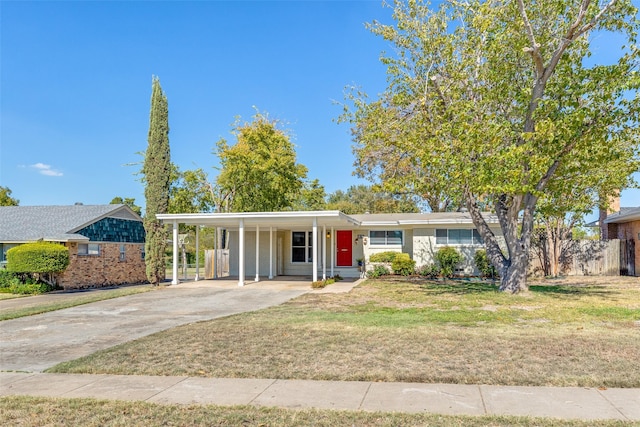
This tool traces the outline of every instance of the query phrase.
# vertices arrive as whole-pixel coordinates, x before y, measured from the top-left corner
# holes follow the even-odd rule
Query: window
[[[146,257],[145,246],[143,243],[141,246],[141,259],[144,260],[145,260]]]
[[[483,240],[477,230],[473,229],[436,229],[436,245],[479,245],[483,244]]]
[[[394,245],[401,246],[403,243],[403,232],[400,230],[379,230],[373,231],[369,231],[370,245]]]
[[[78,255],[84,255],[95,256],[100,255],[100,245],[98,244],[78,244]]]
[[[120,244],[120,248],[119,261],[124,262],[122,261],[126,261],[126,248],[125,244]]]
[[[293,231],[292,234],[292,262],[297,263],[312,262],[313,250],[313,233],[305,231]]]

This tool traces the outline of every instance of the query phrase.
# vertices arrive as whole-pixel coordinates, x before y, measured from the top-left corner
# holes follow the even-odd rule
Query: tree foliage
[[[294,147],[287,132],[280,128],[280,123],[260,113],[256,113],[251,123],[242,123],[238,120],[234,126],[234,133],[237,139],[235,145],[229,145],[225,139],[218,140],[216,147],[216,153],[220,162],[220,172],[217,178],[217,186],[227,203],[230,211],[239,212],[262,211],[269,212],[290,209],[301,193],[307,173],[307,168],[296,162],[296,155]]]
[[[7,251],[7,270],[11,272],[32,275],[52,285],[56,283],[57,275],[65,271],[70,262],[69,253],[68,248],[60,244],[51,242],[32,242],[13,247]]]
[[[119,196],[115,196],[111,201],[110,204],[124,204],[131,208],[134,212],[141,216],[142,216],[142,209],[141,207],[136,205],[135,202],[135,198],[123,198]]]
[[[326,209],[326,201],[327,195],[324,186],[320,184],[319,179],[314,179],[310,181],[305,182],[301,191],[297,198],[293,201],[292,209],[298,211],[310,211]]]
[[[628,183],[628,176],[640,166],[638,126],[640,109],[636,10],[629,0],[594,1],[544,0],[441,2],[437,9],[419,0],[394,2],[394,25],[371,23],[371,31],[389,41],[394,48],[394,55],[383,55],[382,60],[387,67],[388,87],[378,100],[371,101],[361,92],[353,91],[345,115],[353,124],[356,155],[366,159],[362,172],[391,190],[408,191],[440,194],[467,207],[485,243],[488,256],[501,275],[500,289],[512,292],[526,289],[526,273],[535,213],[539,200],[561,200],[566,194],[577,195],[594,188],[605,193]],[[626,37],[627,45],[613,64],[590,64],[590,35],[597,31],[614,32]],[[481,208],[490,208],[498,217],[504,240],[504,251],[488,225]]]
[[[208,183],[208,178],[205,172],[200,168],[193,170],[180,171],[176,165],[172,165],[172,176],[170,190],[169,208],[168,209],[169,213],[186,213],[211,212],[215,206],[215,202]]]
[[[414,199],[407,196],[399,196],[389,193],[380,191],[376,191],[373,187],[364,185],[356,185],[350,187],[345,191],[339,190],[329,195],[326,207],[330,210],[338,210],[347,214],[382,213],[418,213],[419,209]]]
[[[4,186],[0,186],[0,206],[18,206],[19,204],[19,200],[12,197],[11,196],[12,192],[9,188]]]
[[[145,249],[146,257],[145,257],[147,277],[150,283],[158,285],[165,277],[165,265],[164,254],[167,242],[167,233],[162,223],[156,218],[156,214],[167,213],[169,205],[169,191],[171,179],[171,163],[170,158],[168,112],[168,101],[162,89],[158,78],[154,77],[152,81],[152,88],[148,145],[145,154],[142,172],[144,176],[145,188],[146,210],[144,218],[144,224],[146,235]]]

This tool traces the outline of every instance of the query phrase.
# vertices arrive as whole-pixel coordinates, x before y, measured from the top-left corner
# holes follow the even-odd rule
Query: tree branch
[[[540,45],[536,42],[535,37],[532,26],[528,18],[523,1],[524,0],[518,0],[518,5],[524,24],[527,35],[531,44],[531,48],[526,48],[525,51],[529,53],[532,57],[536,68],[536,73],[538,78],[542,77],[545,70],[544,66],[544,62],[542,57],[540,53]]]

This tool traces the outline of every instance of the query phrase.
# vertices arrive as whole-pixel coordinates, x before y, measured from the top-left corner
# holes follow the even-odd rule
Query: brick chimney
[[[605,209],[602,205],[599,209],[599,220],[600,232],[601,240],[607,240],[610,238],[609,234],[609,227],[604,222],[607,216],[620,211],[620,194],[618,191],[618,194],[609,198],[608,203]]]

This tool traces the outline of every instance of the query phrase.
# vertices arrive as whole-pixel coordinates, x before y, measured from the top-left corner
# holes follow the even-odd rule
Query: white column
[[[259,234],[260,230],[258,224],[256,227],[256,245],[255,249],[256,253],[255,261],[256,261],[255,265],[256,275],[254,281],[257,282],[259,281]]]
[[[273,227],[270,227],[269,232],[270,239],[269,240],[269,280],[273,279]]]
[[[326,245],[327,241],[326,236],[326,225],[323,225],[323,230],[321,239],[320,239],[322,243],[322,272],[323,280],[326,280]]]
[[[196,266],[195,281],[196,281],[200,280],[199,275],[199,233],[200,225],[196,225],[196,230],[195,234],[196,242]]]
[[[179,251],[178,222],[174,220],[173,223],[173,234],[172,238],[173,244],[173,255],[172,276],[172,280],[171,285],[175,285],[179,284],[178,271],[178,259]]]
[[[313,228],[312,237],[313,241],[312,252],[312,266],[313,270],[312,277],[312,281],[314,282],[318,280],[317,268],[318,266],[318,237],[317,239],[318,232],[317,219],[318,218],[314,217],[313,222]]]
[[[218,274],[217,269],[217,244],[220,230],[219,226],[215,228],[214,240],[214,244],[213,249],[214,247],[213,256],[213,277],[215,280],[218,276],[216,275]]]
[[[245,254],[244,247],[245,239],[244,220],[241,218],[239,221],[239,279],[238,286],[244,286],[245,276]]]
[[[335,232],[333,227],[331,227],[330,252],[331,250],[331,268],[330,266],[331,273],[331,277],[335,276],[334,275],[334,269],[335,261],[334,256],[335,258],[334,242],[334,238]]]

